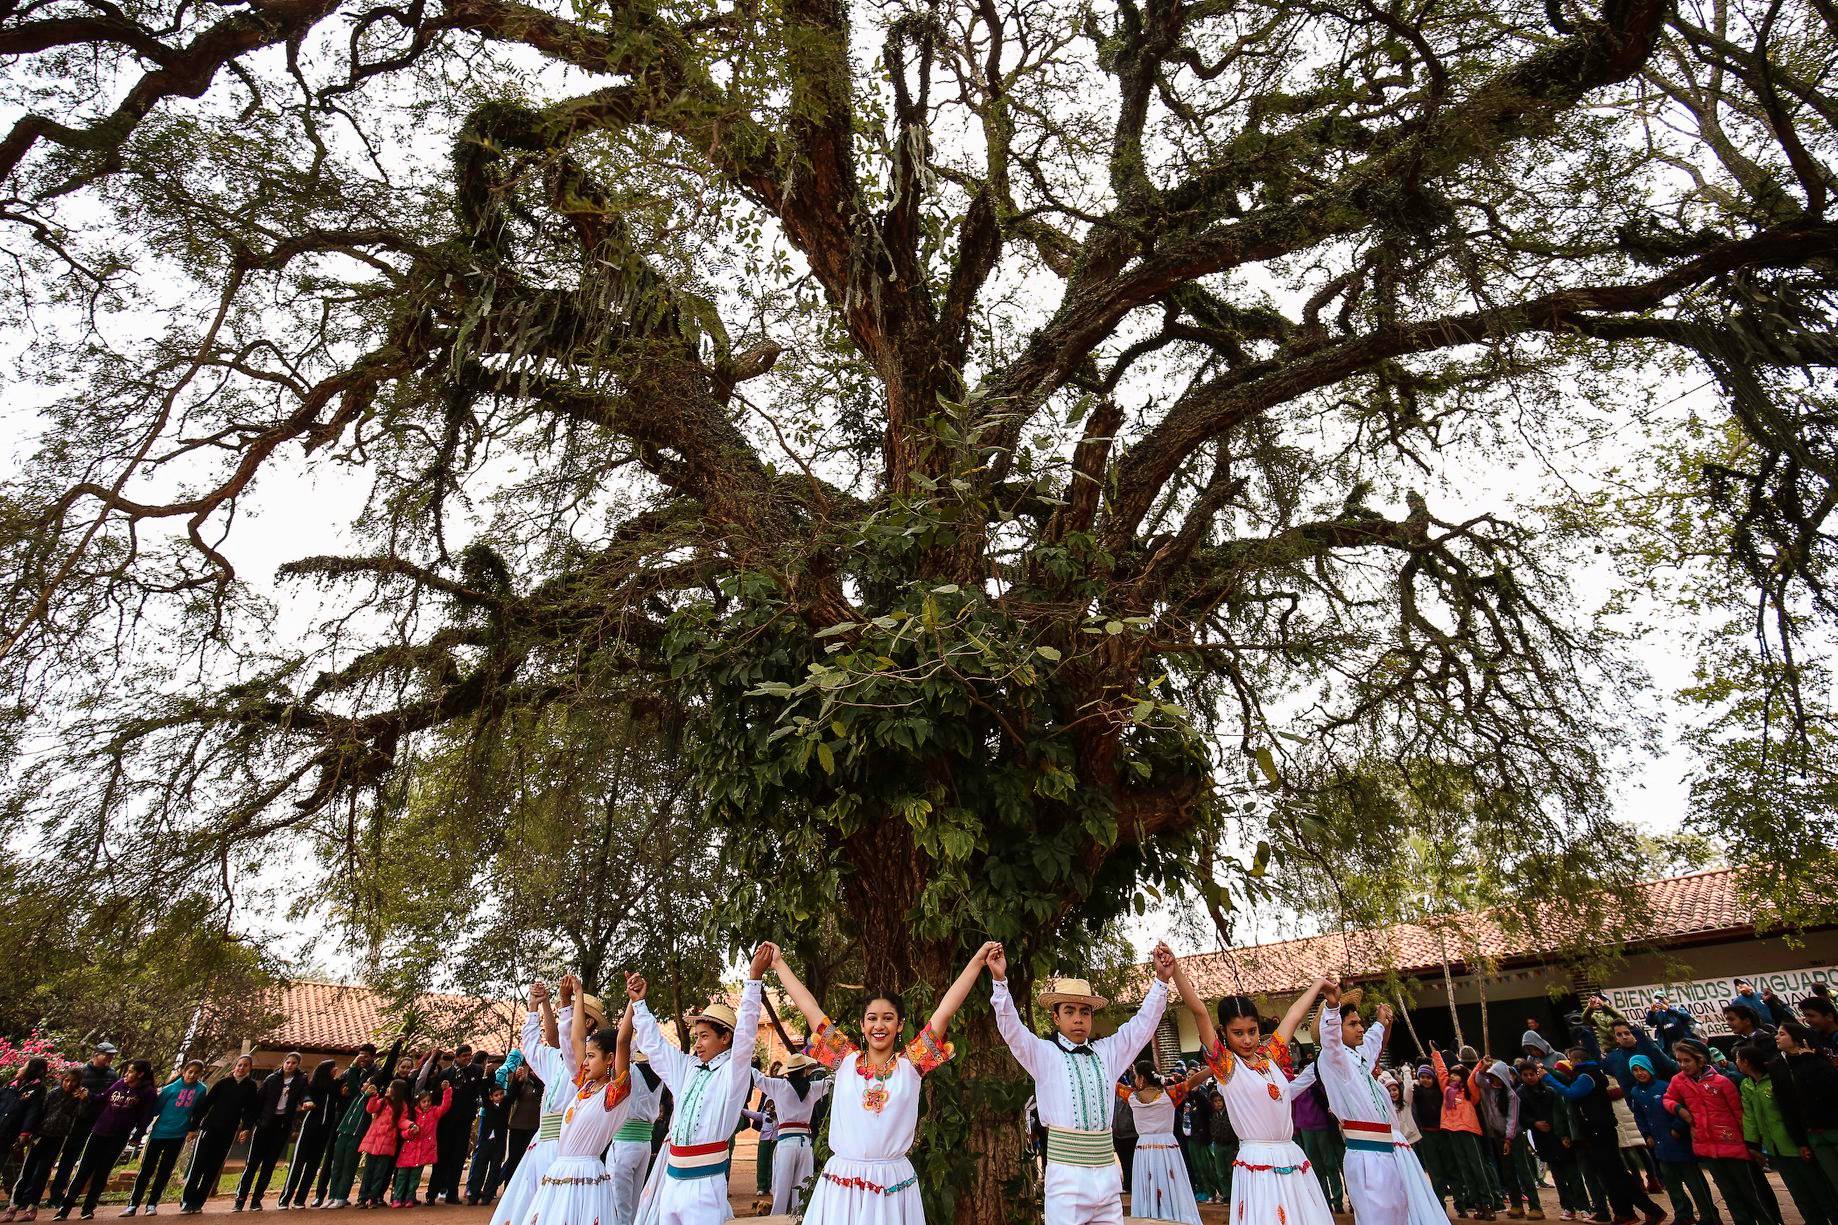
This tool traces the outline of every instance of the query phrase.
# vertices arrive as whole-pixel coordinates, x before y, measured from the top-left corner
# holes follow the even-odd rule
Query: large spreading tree
[[[1723,500],[1745,573],[1781,607],[1822,593],[1832,482],[1834,52],[1838,15],[1829,0],[898,0],[544,0],[5,0],[1,217],[22,388],[10,409],[30,447],[4,498],[4,668],[15,699],[15,819],[127,891],[156,889],[137,866],[223,867],[298,838],[349,844],[404,813],[411,774],[548,707],[630,709],[683,731],[708,837],[724,856],[722,929],[737,941],[836,932],[871,978],[922,1001],[980,939],[1003,938],[1035,972],[1072,961],[1119,914],[1175,886],[1225,905],[1234,846],[1262,872],[1240,785],[1306,766],[1462,778],[1476,822],[1543,823],[1545,850],[1602,828],[1605,752],[1628,733],[1625,660],[1566,580],[1591,542],[1585,522],[1516,495],[1582,452],[1618,445],[1707,380],[1742,461],[1691,473],[1695,497]],[[1015,1168],[1012,1071],[971,1016],[968,1090],[931,1114],[930,1189],[986,1222]],[[1280,810],[1292,844],[1346,846],[1359,811],[1339,803]]]

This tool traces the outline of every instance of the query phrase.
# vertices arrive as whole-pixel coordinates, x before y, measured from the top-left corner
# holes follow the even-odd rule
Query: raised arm
[[[1159,943],[1154,954],[1156,980],[1152,983],[1135,1015],[1112,1035],[1091,1044],[1103,1060],[1107,1075],[1114,1078],[1134,1061],[1135,1056],[1151,1039],[1165,1011],[1167,1000],[1167,983],[1173,972],[1174,958],[1165,943]]]
[[[622,1011],[618,1027],[613,1065],[613,1071],[615,1079],[626,1075],[631,1065],[631,1055],[634,1031],[633,1008],[629,1005]]]
[[[584,1055],[587,1032],[587,1009],[583,1006],[576,1006],[571,1014],[568,1038],[568,1050],[571,1054],[571,1066],[578,1068]],[[570,984],[574,980],[571,974],[562,979],[562,989],[565,997],[568,993]]]
[[[992,978],[992,1005],[999,1033],[1015,1058],[1030,1075],[1038,1075],[1039,1050],[1044,1041],[1023,1026],[1009,992],[1005,949],[998,943],[994,949],[985,954],[985,961]]]
[[[1315,981],[1289,1008],[1277,1025],[1275,1034],[1284,1044],[1288,1044],[1295,1030],[1306,1017],[1320,994],[1328,985],[1327,976],[1322,976]]]
[[[648,1057],[651,1066],[675,1094],[687,1080],[692,1058],[665,1040],[661,1030],[646,1001],[648,986],[642,975],[631,973],[627,975],[627,992],[633,1019],[633,1045]]]
[[[993,950],[1001,947],[995,942],[987,942],[973,955],[936,1005],[928,1024],[934,1038],[942,1042],[950,1022],[969,994]]]
[[[771,967],[778,977],[782,989],[804,1017],[807,1027],[807,1032],[814,1035],[827,1018],[827,1014],[819,1002],[793,971],[779,949]]]
[[[1192,984],[1178,958],[1174,964],[1171,982],[1195,1020],[1201,1043],[1201,1051],[1210,1051],[1217,1044],[1217,1034],[1211,1017],[1203,1001]]]

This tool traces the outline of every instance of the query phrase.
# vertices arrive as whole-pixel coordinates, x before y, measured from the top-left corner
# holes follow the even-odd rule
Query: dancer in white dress
[[[773,1105],[777,1128],[771,1174],[772,1214],[795,1214],[804,1198],[803,1189],[814,1172],[812,1118],[817,1104],[828,1095],[834,1082],[828,1077],[813,1078],[811,1073],[820,1066],[816,1060],[797,1052],[787,1059],[782,1077],[754,1072],[754,1084]]]
[[[567,1047],[578,1070],[570,1086],[570,1100],[565,1107],[554,1153],[520,1225],[604,1225],[613,1211],[612,1179],[601,1157],[626,1114],[630,1087],[629,1058],[632,1031],[631,1008],[625,1012],[615,1034],[603,1026],[589,1038],[586,1029],[586,1007],[577,1007],[572,1017]]]
[[[1134,1089],[1117,1088],[1119,1094],[1129,1106],[1137,1135],[1131,1178],[1130,1211],[1133,1218],[1175,1221],[1190,1225],[1201,1225],[1201,1218],[1175,1130],[1176,1113],[1192,1089],[1211,1077],[1211,1072],[1202,1067],[1184,1079],[1166,1087],[1156,1084],[1149,1064],[1140,1062],[1133,1071]]]
[[[667,1041],[645,1001],[648,986],[640,974],[627,975],[627,993],[633,1004],[634,1042],[672,1092],[675,1104],[668,1142],[642,1193],[637,1220],[642,1225],[718,1225],[732,1216],[727,1192],[731,1141],[752,1088],[751,1067],[761,1008],[761,975],[777,955],[776,947],[766,942],[755,951],[737,1011],[719,1003],[709,1005],[691,1020],[691,1051],[681,1051]]]
[[[863,1014],[864,1051],[836,1029],[819,1003],[780,956],[773,964],[784,990],[803,1014],[812,1033],[811,1054],[835,1075],[829,1132],[832,1154],[815,1185],[802,1225],[925,1225],[922,1198],[908,1154],[915,1139],[922,1077],[952,1058],[953,1048],[943,1040],[950,1021],[968,995],[990,953],[1001,946],[985,943],[945,992],[917,1037],[900,1048],[904,1019],[903,1002],[889,994],[870,998]]]
[[[573,1098],[573,1054],[562,1049],[561,1032],[571,1024],[574,1013],[572,980],[564,978],[561,1014],[554,1012],[547,986],[539,980],[531,984],[529,1007],[520,1036],[520,1050],[524,1061],[544,1086],[538,1131],[494,1210],[490,1225],[520,1225],[553,1156],[566,1105]]]
[[[1394,1013],[1388,1004],[1378,1004],[1375,1023],[1368,1029],[1354,999],[1342,1005],[1337,987],[1327,986],[1316,1033],[1322,1050],[1316,1065],[1333,1114],[1339,1119],[1346,1143],[1344,1174],[1347,1193],[1361,1225],[1436,1225],[1449,1219],[1406,1136],[1399,1130],[1397,1108],[1378,1079],[1378,1060]]]
[[[651,1162],[653,1129],[661,1110],[662,1080],[641,1052],[635,1052],[630,1070],[631,1087],[626,1118],[615,1135],[606,1160],[607,1168],[613,1179],[614,1209],[609,1225],[633,1225]]]
[[[1245,996],[1226,996],[1219,1004],[1219,1018],[1225,1032],[1222,1038],[1190,981],[1177,965],[1173,978],[1176,989],[1196,1019],[1208,1065],[1218,1081],[1233,1128],[1241,1140],[1232,1178],[1228,1225],[1333,1225],[1333,1216],[1307,1158],[1293,1139],[1291,1036],[1328,982],[1315,981],[1292,1005],[1268,1038],[1259,1040],[1260,1024],[1256,1004]]]

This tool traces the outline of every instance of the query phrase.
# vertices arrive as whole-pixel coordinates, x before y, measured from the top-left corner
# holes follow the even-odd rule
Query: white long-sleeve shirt
[[[817,1104],[827,1096],[833,1084],[833,1077],[827,1076],[811,1080],[803,1098],[799,1098],[789,1079],[769,1076],[755,1071],[752,1082],[773,1105],[777,1124],[781,1129],[790,1124],[809,1124]]]
[[[666,1041],[657,1021],[642,999],[634,1005],[634,1041],[675,1097],[675,1110],[670,1129],[670,1143],[683,1146],[725,1141],[733,1135],[752,1089],[751,1062],[757,1041],[762,992],[760,980],[747,980],[737,1012],[733,1046],[704,1064]]]
[[[1006,979],[994,982],[992,1001],[999,1032],[1019,1063],[1034,1078],[1037,1115],[1045,1126],[1084,1131],[1108,1130],[1112,1123],[1118,1077],[1152,1037],[1167,1005],[1166,985],[1157,978],[1133,1018],[1112,1035],[1076,1049],[1057,1032],[1053,1039],[1043,1039],[1026,1028],[1016,1011]]]
[[[519,1048],[524,1061],[543,1083],[542,1114],[558,1115],[564,1110],[574,1094],[573,1078],[575,1060],[566,1043],[560,1048],[546,1045],[542,1039],[541,1013],[537,1011],[528,1011],[520,1033]],[[572,1021],[572,1007],[563,1007],[557,1014],[558,1033],[567,1033]]]
[[[1358,1049],[1348,1046],[1342,1041],[1341,1014],[1332,1007],[1323,1009],[1320,1024],[1321,1051],[1316,1066],[1333,1114],[1340,1119],[1396,1126],[1396,1108],[1387,1091],[1377,1078],[1379,1059],[1383,1044],[1384,1026],[1376,1021],[1368,1028]]]

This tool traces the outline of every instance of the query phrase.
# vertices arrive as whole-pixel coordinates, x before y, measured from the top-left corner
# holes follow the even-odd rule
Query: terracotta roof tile
[[[331,1052],[352,1052],[365,1041],[385,1046],[400,1029],[400,1019],[390,1011],[387,998],[366,986],[301,979],[288,982],[275,990],[270,1010],[283,1020],[258,1042],[261,1047]],[[492,1053],[505,1053],[523,1019],[520,1010],[508,1002],[461,995],[430,994],[415,1000],[414,1009],[421,1016],[420,1031],[438,1040],[454,1043],[462,1041]]]
[[[1209,998],[1229,993],[1264,995],[1294,993],[1322,973],[1348,969],[1356,976],[1377,974],[1391,968],[1405,975],[1434,970],[1441,966],[1445,939],[1451,960],[1458,963],[1475,953],[1497,962],[1548,955],[1557,949],[1555,934],[1562,930],[1566,912],[1556,904],[1545,911],[1542,933],[1505,930],[1490,911],[1461,914],[1449,918],[1456,930],[1413,923],[1347,933],[1334,933],[1270,943],[1185,958],[1184,963],[1198,990]],[[1725,868],[1661,879],[1638,885],[1644,940],[1674,941],[1698,935],[1749,928],[1749,920],[1740,899],[1734,870]]]

